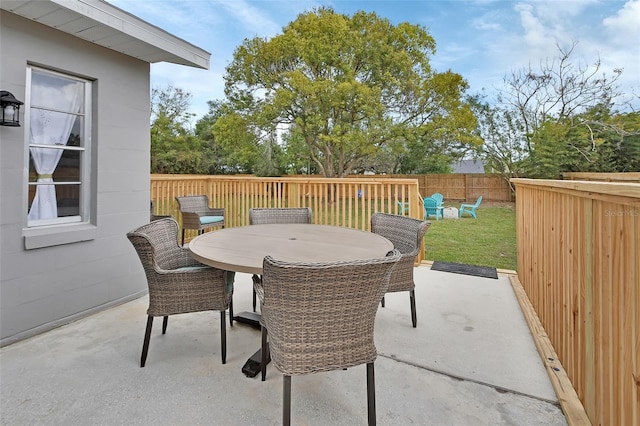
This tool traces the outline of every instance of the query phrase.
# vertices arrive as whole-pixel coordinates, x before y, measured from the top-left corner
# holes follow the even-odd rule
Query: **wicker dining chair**
[[[209,199],[207,195],[197,195],[193,196],[176,197],[182,217],[182,245],[184,245],[185,235],[185,230],[190,229],[197,230],[199,235],[205,229],[216,227],[220,227],[224,228],[225,224],[225,208],[213,208],[209,207]]]
[[[394,292],[409,291],[410,297],[411,316],[413,328],[417,327],[417,320],[415,298],[414,266],[416,257],[418,255],[421,248],[423,238],[431,223],[426,221],[417,220],[406,216],[402,216],[384,213],[374,213],[371,218],[371,231],[388,239],[393,243],[394,247],[402,254],[402,258],[393,272],[387,292]],[[381,300],[382,305],[384,308],[384,296]]]
[[[226,364],[226,334],[225,313],[231,300],[232,288],[226,285],[224,271],[204,265],[193,259],[188,250],[178,245],[178,223],[172,218],[163,218],[151,222],[127,233],[127,237],[133,245],[140,259],[146,275],[149,292],[149,306],[147,312],[148,316],[141,358],[141,367],[145,366],[154,317],[163,316],[162,334],[166,333],[169,315],[216,310],[220,311],[221,349],[222,364]]]
[[[170,218],[173,216],[169,215],[159,215],[155,213],[155,208],[154,201],[152,200],[150,200],[150,221],[153,221],[158,220],[164,218]]]
[[[271,360],[277,369],[283,373],[283,424],[289,425],[291,417],[291,376],[344,369],[367,363],[367,400],[369,425],[376,423],[375,403],[374,362],[377,355],[374,339],[374,324],[379,302],[388,287],[392,271],[402,256],[397,250],[393,250],[386,257],[374,259],[323,263],[306,263],[278,261],[267,255],[263,262],[263,281],[255,285],[262,302],[262,363],[263,381],[266,368],[267,335]]]
[[[308,207],[292,208],[251,208],[249,211],[249,221],[250,225],[269,224],[312,224],[312,210]],[[255,289],[253,292],[253,312],[256,312],[256,305],[257,303]],[[254,282],[261,279],[258,275],[254,275],[252,278]]]

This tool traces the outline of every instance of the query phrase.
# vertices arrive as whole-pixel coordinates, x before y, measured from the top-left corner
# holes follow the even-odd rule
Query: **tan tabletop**
[[[230,271],[262,275],[263,260],[266,255],[270,255],[276,259],[286,261],[311,262],[327,262],[356,260],[383,257],[393,248],[393,244],[385,238],[374,233],[348,228],[325,225],[299,224],[265,224],[221,229],[203,234],[193,239],[189,245],[193,257],[205,264]]]

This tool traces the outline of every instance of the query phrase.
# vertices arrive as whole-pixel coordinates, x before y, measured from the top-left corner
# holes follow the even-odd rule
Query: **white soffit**
[[[102,0],[0,0],[0,8],[96,44],[150,63],[167,62],[205,69],[209,69],[210,61],[210,53],[136,17]]]

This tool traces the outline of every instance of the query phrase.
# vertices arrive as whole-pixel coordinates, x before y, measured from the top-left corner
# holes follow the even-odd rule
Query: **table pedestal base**
[[[259,313],[244,311],[233,317],[233,320],[244,324],[249,325],[257,329],[261,329],[260,320],[261,315]]]
[[[248,377],[253,378],[261,372],[261,358],[262,350],[259,349],[247,360],[242,368],[242,372]],[[244,311],[233,317],[234,321],[248,325],[259,330],[261,329],[260,320],[261,316],[259,313]],[[267,364],[271,361],[267,342]]]
[[[248,377],[253,378],[261,372],[261,349],[257,350],[246,362],[242,368],[242,372]],[[267,361],[266,359],[267,365],[270,361],[270,359],[268,347],[267,348]]]

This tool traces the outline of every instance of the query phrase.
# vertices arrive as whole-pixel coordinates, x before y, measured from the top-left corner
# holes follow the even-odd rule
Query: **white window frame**
[[[96,234],[95,220],[92,216],[92,206],[95,202],[92,190],[92,152],[93,148],[92,133],[93,81],[69,73],[57,71],[38,66],[28,65],[26,78],[25,105],[25,154],[24,179],[25,183],[23,225],[23,231],[26,249],[38,248],[94,239]],[[83,117],[82,138],[82,146],[78,147],[68,146],[40,145],[32,144],[30,133],[31,125],[31,108],[36,108],[32,103],[32,76],[34,70],[76,81],[84,84],[84,93],[82,113],[78,115]],[[80,155],[80,182],[52,183],[56,186],[70,184],[79,185],[79,215],[46,219],[32,220],[28,219],[29,188],[34,186],[36,182],[29,182],[29,175],[30,147],[42,147],[78,151]]]

